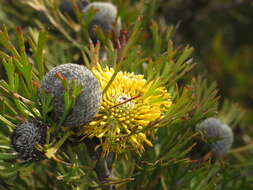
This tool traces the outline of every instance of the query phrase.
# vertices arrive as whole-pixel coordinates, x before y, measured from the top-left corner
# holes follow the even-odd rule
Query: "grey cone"
[[[45,159],[45,157],[43,153],[39,151],[36,147],[37,143],[39,145],[44,145],[46,142],[46,131],[47,129],[45,125],[40,121],[33,119],[32,120],[28,120],[21,124],[17,126],[11,136],[11,144],[18,154],[18,158],[26,162],[35,161],[39,161]]]
[[[88,14],[91,9],[95,9],[95,13],[92,18],[89,24],[88,29],[89,34],[94,44],[95,42],[96,44],[97,40],[98,40],[96,35],[94,29],[96,26],[100,27],[105,34],[107,34],[111,32],[115,24],[115,34],[117,38],[118,38],[121,28],[121,24],[120,19],[118,19],[116,20],[118,12],[116,6],[111,3],[105,2],[95,2],[88,4],[82,11]],[[84,19],[86,19],[86,16],[84,16]]]
[[[71,94],[71,88],[72,80],[76,80],[76,84],[83,87],[81,94],[76,98],[75,103],[72,108],[72,109],[65,120],[63,124],[66,126],[71,127],[80,126],[85,124],[91,120],[99,110],[102,98],[99,82],[94,76],[86,67],[82,65],[72,64],[64,64],[54,68],[46,74],[43,80],[39,91],[42,92],[43,90],[47,93],[52,93],[54,97],[52,104],[53,104],[52,119],[57,122],[59,122],[64,114],[64,93],[65,91],[61,81],[57,76],[56,78],[56,73],[60,73],[64,77],[65,77],[68,82],[70,89]]]
[[[200,131],[204,132],[207,138],[220,138],[216,141],[211,143],[210,146],[212,152],[216,155],[224,156],[231,147],[233,142],[233,133],[230,127],[218,119],[214,118],[208,118],[198,125],[197,125],[196,129]]]

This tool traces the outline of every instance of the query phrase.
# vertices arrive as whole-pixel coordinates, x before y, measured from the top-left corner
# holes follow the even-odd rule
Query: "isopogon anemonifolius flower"
[[[196,129],[203,132],[206,137],[209,138],[217,138],[216,141],[210,143],[211,152],[217,155],[224,156],[231,147],[233,142],[233,133],[231,129],[227,124],[223,123],[220,119],[212,118],[208,118],[197,125]]]
[[[17,126],[14,130],[11,136],[11,143],[13,147],[18,154],[18,158],[26,162],[35,161],[39,161],[45,159],[45,158],[44,154],[37,149],[36,145],[44,145],[46,142],[46,132],[47,128],[41,121],[33,119],[30,119],[18,125]]]
[[[151,141],[148,139],[148,135],[155,127],[149,124],[159,119],[163,118],[164,111],[170,107],[171,103],[171,97],[164,86],[154,87],[152,81],[147,81],[143,75],[137,75],[133,73],[119,71],[115,78],[103,95],[103,101],[99,112],[93,120],[87,124],[83,126],[82,130],[80,134],[87,138],[98,138],[100,141],[103,153],[115,152],[120,153],[130,149],[140,154],[144,149],[144,144],[152,145]],[[102,68],[99,64],[91,70],[94,74],[100,83],[101,87],[104,89],[113,75],[115,69],[106,67]]]
[[[64,94],[65,90],[63,86],[62,81],[57,75],[61,75],[67,81],[70,88],[70,93],[72,90],[72,83],[74,79],[77,85],[81,85],[82,89],[81,93],[79,95],[76,99],[74,104],[70,112],[67,116],[63,124],[64,126],[71,127],[79,126],[83,125],[91,120],[95,115],[98,111],[100,106],[102,97],[100,87],[98,81],[91,71],[86,68],[86,67],[82,65],[70,64],[64,64],[56,67],[47,73],[41,83],[40,92],[44,91],[49,94],[52,93],[53,95],[52,105],[53,105],[52,115],[52,119],[56,121],[56,122],[60,121],[63,116],[64,112]]]

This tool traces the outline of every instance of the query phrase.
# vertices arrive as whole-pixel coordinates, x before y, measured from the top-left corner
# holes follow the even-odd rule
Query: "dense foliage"
[[[233,1],[178,0],[174,1],[151,0],[145,1],[117,0],[113,1],[116,8],[109,6],[118,16],[110,15],[116,22],[111,25],[109,32],[103,28],[103,23],[111,24],[110,19],[99,23],[97,13],[104,5],[99,5],[97,10],[82,11],[88,2],[84,0],[63,1],[53,0],[0,0],[0,57],[1,69],[0,92],[0,189],[14,190],[39,189],[69,190],[94,189],[138,189],[221,190],[252,189],[252,171],[253,167],[250,123],[252,111],[247,111],[244,117],[245,108],[250,109],[251,95],[248,91],[251,84],[250,67],[248,63],[252,60],[250,39],[242,37],[238,39],[240,21],[252,22],[249,11],[253,9],[249,2]],[[219,9],[229,10],[240,19],[236,24],[229,20],[230,15],[209,15]],[[213,29],[225,24],[229,27],[238,29],[232,32],[230,37],[221,29],[212,33]],[[196,130],[196,126],[213,127],[209,130]],[[241,105],[232,103],[227,99],[240,100]],[[209,118],[215,118],[213,123],[205,122]],[[215,22],[216,17],[222,18],[219,24]],[[90,28],[92,23],[96,23],[98,27]],[[232,54],[227,50],[231,45],[231,51],[236,52]],[[96,88],[99,81],[101,92]],[[244,36],[250,31],[244,30]],[[218,79],[218,88],[214,80]],[[105,18],[108,13],[101,14]],[[248,46],[241,48],[246,42]],[[194,46],[196,53],[192,55]],[[224,46],[223,41],[229,42]],[[232,149],[228,150],[233,142]]]

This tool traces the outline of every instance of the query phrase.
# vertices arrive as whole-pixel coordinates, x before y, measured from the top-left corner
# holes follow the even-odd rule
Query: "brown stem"
[[[109,182],[107,178],[111,177],[111,169],[109,165],[111,165],[108,162],[109,156],[110,155],[104,157],[100,157],[97,161],[95,168],[95,170],[99,180],[100,180],[101,185],[105,184]],[[115,186],[113,185],[106,185],[101,187],[103,188],[101,189],[106,190],[111,190],[115,189]]]
[[[109,183],[108,178],[112,176],[111,172],[112,170],[112,165],[114,158],[114,154],[112,153],[107,154],[109,155],[103,156],[101,155],[102,151],[100,147],[98,148],[96,148],[99,143],[98,139],[87,139],[85,142],[87,149],[92,160],[96,161],[96,164],[94,169],[100,182],[102,190],[114,190],[116,186],[112,185],[104,185],[108,183]]]

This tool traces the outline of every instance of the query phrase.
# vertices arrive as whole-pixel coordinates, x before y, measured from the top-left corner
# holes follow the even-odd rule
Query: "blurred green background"
[[[246,119],[248,125],[252,125],[253,119],[253,92],[251,88],[253,85],[253,75],[252,77],[253,68],[253,1],[241,0],[176,0],[166,1],[166,0],[157,1],[157,14],[164,18],[168,24],[172,24],[177,26],[177,30],[175,40],[178,44],[191,44],[195,49],[195,57],[197,60],[199,72],[204,72],[209,79],[217,81],[221,97],[230,99],[241,104],[246,111]],[[249,130],[252,127],[248,126]]]

